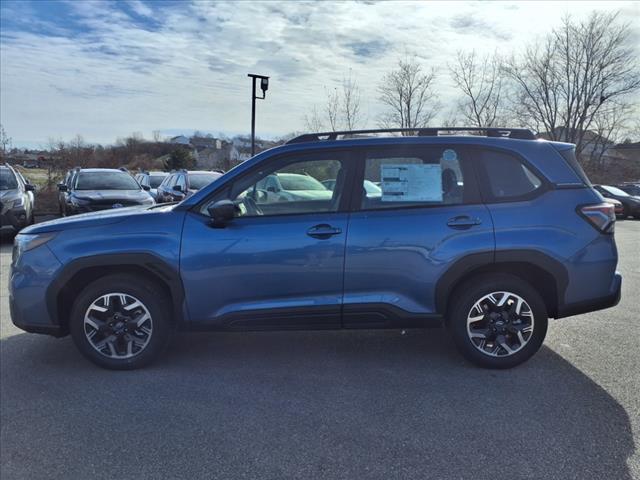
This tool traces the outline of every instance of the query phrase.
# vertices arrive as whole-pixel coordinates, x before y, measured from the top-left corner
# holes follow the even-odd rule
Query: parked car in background
[[[619,201],[613,198],[611,198],[603,197],[605,202],[614,206],[614,211],[617,217],[622,217],[624,213],[624,209],[623,204]]]
[[[157,195],[156,202],[161,203],[181,201],[189,197],[199,190],[212,182],[222,176],[222,172],[204,171],[196,171],[178,170],[170,173],[157,188]]]
[[[10,228],[14,232],[18,232],[23,228],[34,223],[34,195],[35,187],[26,181],[19,172],[9,165],[0,165],[0,228]]]
[[[73,182],[74,176],[80,168],[73,168],[75,169],[68,170],[62,182],[58,184],[58,200],[59,214],[63,217],[67,215],[67,198],[70,194]]]
[[[592,187],[576,159],[573,144],[537,140],[531,131],[519,129],[475,129],[479,135],[439,135],[440,130],[430,128],[409,135],[351,139],[352,132],[307,134],[255,156],[180,203],[60,219],[29,227],[15,239],[9,294],[13,324],[27,331],[70,336],[84,356],[105,368],[126,369],[144,366],[159,356],[176,329],[201,330],[404,328],[445,325],[462,355],[479,366],[506,369],[526,361],[543,345],[549,317],[560,318],[610,307],[620,300],[622,276],[616,272],[615,211]],[[265,187],[265,179],[277,179],[285,192],[323,192],[319,195],[255,195]],[[381,194],[369,195],[363,186],[365,181],[381,182]],[[331,195],[321,182],[337,178]]]
[[[18,177],[22,182],[25,186],[29,185],[31,187],[26,188],[26,192],[29,198],[31,206],[33,211],[35,211],[36,201],[36,195],[35,197],[36,188],[27,178],[23,176],[20,170],[14,168],[14,171]]]
[[[638,197],[640,197],[640,183],[632,182],[629,182],[621,184],[615,186],[630,195]]]
[[[622,218],[626,218],[632,216],[638,220],[640,217],[640,197],[633,196],[616,187],[607,185],[595,185],[593,186],[603,197],[617,200],[622,203],[623,207]]]
[[[136,206],[149,206],[155,203],[153,199],[146,189],[140,186],[128,172],[117,169],[110,169],[93,168],[89,169],[77,169],[70,178],[70,187],[63,183],[59,185],[60,191],[66,193],[64,211],[66,215],[70,215],[116,208]]]
[[[150,172],[141,172],[135,175],[135,178],[142,187],[149,187],[149,192],[152,197],[157,201],[157,189],[163,181],[169,174],[167,172],[157,171]]]
[[[375,183],[368,180],[364,180],[363,186],[368,195],[382,195],[382,190],[379,185],[376,185]],[[329,179],[331,180],[326,180],[321,183],[328,189],[332,191],[334,190],[336,183],[336,179]]]

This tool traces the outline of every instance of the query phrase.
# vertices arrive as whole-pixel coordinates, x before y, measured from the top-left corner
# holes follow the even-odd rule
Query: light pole
[[[261,75],[253,74],[248,74],[248,77],[252,77],[252,106],[251,129],[251,156],[255,156],[255,107],[256,99],[266,99],[266,92],[268,89],[269,81],[269,77]],[[262,96],[260,97],[256,96],[256,80],[260,78],[260,87],[262,91]]]

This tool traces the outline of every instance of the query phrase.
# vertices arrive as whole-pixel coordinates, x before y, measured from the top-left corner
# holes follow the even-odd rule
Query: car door
[[[261,187],[266,177],[283,172],[292,172],[311,176],[320,180],[339,177],[345,180],[352,170],[346,154],[328,151],[280,156],[259,165],[233,182],[228,182],[209,199],[187,214],[184,226],[181,253],[181,270],[190,318],[195,328],[335,328],[340,326],[345,243],[348,223],[348,197],[342,183],[322,201],[315,197],[288,201],[274,201]],[[215,228],[207,212],[210,205],[221,199],[233,200],[237,206],[237,216],[221,228]]]
[[[346,249],[343,319],[345,327],[420,325],[440,318],[437,291],[439,282],[456,263],[469,256],[481,256],[491,259],[494,251],[493,223],[487,209],[479,200],[476,178],[468,150],[454,146],[419,146],[406,144],[365,150],[362,155],[358,177],[359,195],[354,195]]]

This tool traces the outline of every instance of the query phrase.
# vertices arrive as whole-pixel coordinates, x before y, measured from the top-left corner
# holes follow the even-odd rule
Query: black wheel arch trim
[[[73,277],[84,270],[97,267],[134,267],[144,270],[156,278],[161,280],[171,293],[173,306],[173,317],[178,324],[185,320],[185,314],[183,310],[185,295],[182,281],[179,272],[165,260],[155,254],[147,252],[138,252],[134,253],[123,253],[96,255],[78,258],[65,265],[61,271],[47,289],[46,294],[46,303],[48,312],[53,323],[60,326],[62,321],[58,317],[58,297],[62,290]]]
[[[555,290],[558,296],[555,300],[558,310],[562,309],[564,302],[564,296],[569,280],[568,272],[561,262],[542,252],[528,249],[506,249],[487,252],[483,252],[466,255],[455,262],[437,282],[435,292],[436,312],[440,314],[446,314],[449,297],[456,285],[467,276],[482,268],[499,267],[506,264],[529,264],[545,271],[555,279]],[[548,312],[554,315],[558,312]]]

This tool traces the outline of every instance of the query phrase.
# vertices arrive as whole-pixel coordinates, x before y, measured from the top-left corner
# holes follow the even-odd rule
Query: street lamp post
[[[269,77],[261,75],[253,74],[248,74],[247,76],[252,78],[252,105],[251,128],[251,156],[255,156],[255,111],[256,99],[266,99],[266,92],[268,89],[269,81]],[[262,96],[256,96],[256,80],[260,78],[260,87],[262,91]]]

